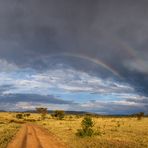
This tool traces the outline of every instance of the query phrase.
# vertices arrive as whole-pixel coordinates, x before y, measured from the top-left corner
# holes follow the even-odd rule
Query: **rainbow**
[[[118,40],[119,45],[123,47],[132,58],[141,58],[139,57],[138,56],[134,48],[133,49],[130,45],[123,41]]]
[[[49,56],[44,56],[41,58],[45,59],[50,57],[63,56],[72,57],[81,59],[89,61],[99,66],[100,66],[109,71],[116,76],[122,79],[123,77],[113,68],[104,62],[100,60],[92,58],[93,57],[89,57],[85,55],[76,54],[72,53],[74,54],[68,53],[60,53],[56,54],[50,54],[50,56],[48,55]]]
[[[100,60],[96,59],[83,55],[74,54],[64,53],[59,54],[63,56],[74,57],[86,60],[91,62],[95,64],[100,66],[109,71],[115,75],[121,78],[121,75],[114,69],[110,66]]]

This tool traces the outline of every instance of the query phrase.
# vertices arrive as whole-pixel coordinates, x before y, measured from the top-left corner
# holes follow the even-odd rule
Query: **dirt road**
[[[19,132],[17,134],[14,138],[14,140],[11,140],[13,141],[9,143],[7,148],[65,148],[64,144],[60,143],[58,139],[53,135],[48,133],[48,131],[47,130],[36,125],[26,124],[24,125],[23,125]]]

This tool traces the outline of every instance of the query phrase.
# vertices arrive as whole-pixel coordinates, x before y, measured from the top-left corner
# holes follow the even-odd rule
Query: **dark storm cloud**
[[[145,11],[148,11],[143,9],[145,3],[138,2],[132,1],[123,2],[113,1],[111,3],[97,0],[92,1],[88,0],[78,0],[74,1],[62,0],[64,1],[54,0],[46,1],[42,2],[41,0],[21,1],[12,1],[8,0],[6,1],[1,1],[1,30],[1,41],[3,45],[3,50],[7,50],[12,53],[9,55],[12,56],[14,50],[14,54],[18,54],[22,53],[24,57],[25,56],[29,56],[30,54],[34,54],[38,55],[55,52],[76,52],[93,56],[97,55],[102,58],[108,58],[112,55],[116,54],[122,57],[127,54],[123,53],[125,52],[120,53],[117,48],[119,43],[116,43],[116,39],[120,38],[125,39],[131,38],[135,38],[135,31],[144,27],[139,20],[146,22],[146,17],[140,18],[140,15],[144,15]],[[144,33],[146,27],[142,30]],[[110,54],[113,52],[114,50],[114,54]],[[4,51],[1,53],[5,54]]]
[[[0,103],[12,103],[14,104],[20,102],[29,102],[40,103],[55,104],[73,104],[73,102],[71,101],[67,101],[60,99],[57,98],[52,95],[46,95],[30,94],[8,94],[4,95],[0,95]]]
[[[146,64],[148,60],[148,53],[147,49],[148,45],[148,28],[148,8],[147,10],[148,0],[126,0],[122,1],[116,0],[109,1],[99,0],[43,0],[29,0],[23,1],[13,0],[1,0],[0,3],[0,58],[8,60],[10,62],[15,63],[19,66],[36,68],[38,70],[44,69],[46,70],[57,62],[66,64],[85,71],[93,71],[94,74],[99,75],[103,70],[98,69],[92,63],[88,64],[88,61],[72,58],[57,56],[57,58],[49,58],[49,61],[45,62],[44,59],[44,55],[49,56],[53,54],[67,53],[84,55],[89,57],[98,59],[106,63],[116,70],[124,79],[124,80],[133,85],[138,92],[147,95],[148,81],[148,71],[146,66],[145,71],[139,68]],[[139,60],[142,62],[135,62]],[[108,71],[104,72],[108,74]],[[103,71],[102,75],[104,75]]]

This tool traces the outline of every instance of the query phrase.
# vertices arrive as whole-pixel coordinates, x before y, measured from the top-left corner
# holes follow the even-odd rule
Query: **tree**
[[[137,119],[139,120],[143,119],[141,118],[144,117],[144,112],[141,112],[137,113]]]
[[[47,108],[39,107],[35,109],[37,110],[36,111],[40,114],[41,114],[42,121],[43,120],[44,120],[46,116],[46,115],[48,112]]]
[[[56,117],[57,119],[62,120],[64,118],[65,114],[66,113],[62,110],[56,110],[52,113],[52,117]]]

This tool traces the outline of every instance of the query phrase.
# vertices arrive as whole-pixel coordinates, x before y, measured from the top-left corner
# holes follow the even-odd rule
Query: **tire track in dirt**
[[[25,148],[26,146],[27,133],[27,129],[28,130],[26,125],[23,125],[21,129],[19,131],[16,136],[16,139],[20,139],[16,141],[14,140],[15,141],[11,142],[11,146],[9,143],[7,147],[8,148],[17,148],[15,147],[21,148]]]
[[[36,131],[34,127],[32,127],[33,131],[34,131],[34,135],[35,135],[37,142],[38,140],[39,146],[41,148],[43,148],[41,144],[40,140],[37,135]]]
[[[26,144],[26,148],[42,148],[42,147],[34,131],[32,126],[30,125],[28,125],[27,128],[28,128],[27,139]]]
[[[7,148],[66,148],[66,147],[63,143],[59,142],[59,140],[54,135],[50,134],[49,133],[47,130],[41,127],[36,125],[26,124],[22,126],[22,127],[12,141],[8,144]]]

